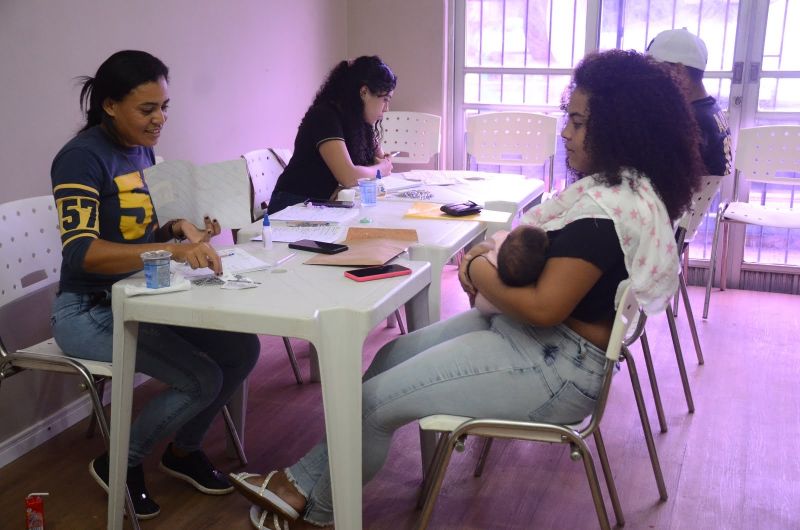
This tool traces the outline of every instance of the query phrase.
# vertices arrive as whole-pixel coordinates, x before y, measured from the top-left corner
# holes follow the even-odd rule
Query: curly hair
[[[568,91],[581,90],[587,94],[589,111],[586,127],[585,148],[595,170],[606,184],[615,185],[621,181],[620,172],[624,167],[634,168],[648,177],[665,205],[671,219],[675,220],[690,206],[692,194],[699,186],[700,178],[706,171],[699,151],[700,133],[692,111],[673,75],[664,65],[635,51],[610,50],[605,52],[587,55],[576,68]]]
[[[357,165],[371,165],[381,140],[382,130],[379,122],[373,126],[364,122],[364,103],[360,95],[361,87],[366,86],[373,95],[384,96],[396,88],[397,78],[388,66],[377,56],[362,56],[350,61],[342,61],[333,68],[315,96],[312,106],[323,104],[331,104],[341,112],[344,122],[345,143],[352,160]]]

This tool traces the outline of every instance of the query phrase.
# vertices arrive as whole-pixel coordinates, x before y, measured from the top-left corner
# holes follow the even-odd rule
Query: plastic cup
[[[369,207],[377,205],[377,182],[373,179],[368,179],[359,179],[358,182],[361,199],[361,205]]]
[[[144,271],[147,288],[157,289],[156,288],[170,287],[170,266],[171,252],[163,250],[145,252],[140,255],[144,265]]]
[[[342,201],[350,202],[354,202],[355,198],[355,189],[344,189],[339,191],[337,196],[337,200]]]

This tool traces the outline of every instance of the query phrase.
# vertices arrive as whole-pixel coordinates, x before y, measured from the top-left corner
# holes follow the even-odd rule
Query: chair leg
[[[604,502],[592,456],[584,440],[581,439],[571,440],[580,450],[591,492],[598,518],[599,523],[602,530],[610,530],[610,524]]]
[[[623,347],[621,355],[628,363],[628,369],[641,422],[647,447],[651,462],[660,498],[663,502],[667,500],[668,496],[655,445],[638,379],[638,375],[633,357],[627,347]]]
[[[95,386],[98,396],[102,403],[102,397],[104,396],[105,386],[107,379],[103,377],[95,378]],[[92,414],[90,420],[90,422],[87,428],[86,437],[90,439],[93,438],[97,427],[97,418],[95,414]]]
[[[287,354],[298,385],[303,385],[303,380],[296,358],[291,344],[288,337],[282,337]]]
[[[453,435],[445,433],[441,437],[445,440],[442,442],[443,450],[432,463],[432,469],[429,475],[429,484],[423,508],[417,526],[417,530],[425,530],[429,523],[435,503],[440,492],[445,473],[457,441]]]
[[[688,325],[689,325],[695,349],[698,362],[700,365],[704,365],[704,359],[699,339],[691,305],[688,295],[688,292],[684,274],[679,274],[679,284],[681,295],[683,299],[684,307],[686,312]]]
[[[648,339],[644,329],[640,339],[649,380],[661,432],[665,434],[668,430],[668,426],[666,421],[658,384],[655,373],[655,370]],[[639,391],[641,394],[641,387]]]
[[[433,483],[433,472],[434,474],[436,464],[446,449],[447,443],[449,433],[438,433],[438,438],[433,455],[428,464],[427,468],[423,469],[423,479],[417,501],[416,508],[421,509],[429,495],[431,487]]]
[[[394,313],[398,326],[400,330],[400,334],[403,335],[407,333],[402,317],[402,316],[399,309],[397,309]]]
[[[477,460],[475,469],[473,475],[475,477],[481,477],[485,464],[487,458],[491,448],[493,442],[493,438],[487,436],[484,441],[478,460]]]
[[[720,270],[720,290],[722,291],[726,290],[727,282],[727,276],[726,272],[728,256],[729,238],[729,227],[728,223],[723,223],[723,231],[722,252]]]
[[[675,353],[683,387],[686,401],[689,413],[693,413],[695,409],[686,369],[676,325],[675,319],[668,307],[666,313]]]
[[[717,261],[717,253],[719,238],[719,231],[721,223],[721,219],[724,213],[724,208],[720,208],[717,213],[714,231],[712,237],[712,248],[709,265],[709,270],[706,285],[703,313],[703,319],[707,319],[709,310],[711,291],[715,274]]]
[[[610,467],[603,439],[599,427],[593,432],[593,434],[599,458],[606,482],[607,487],[616,519],[617,526],[624,526],[625,522],[624,515],[622,511],[612,473]]]
[[[223,416],[230,439],[236,451],[238,457],[242,465],[243,466],[247,465],[248,461],[239,436],[238,432],[234,423],[227,405],[224,405],[222,409]]]

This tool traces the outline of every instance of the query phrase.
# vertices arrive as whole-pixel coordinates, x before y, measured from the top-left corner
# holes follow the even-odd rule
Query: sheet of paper
[[[462,182],[462,181],[459,175],[452,171],[434,170],[413,170],[404,174],[405,180],[416,181],[428,186],[443,186],[456,184]]]
[[[359,214],[359,208],[333,208],[321,206],[308,206],[301,204],[297,204],[288,207],[269,216],[271,221],[321,222],[346,223],[356,218]]]
[[[249,225],[251,221],[250,183],[245,160],[238,159],[200,166],[187,161],[169,160],[146,169],[144,175],[160,222],[163,223],[171,219],[186,218],[198,226],[204,227],[204,215],[217,219],[223,228],[239,228]]]
[[[258,270],[263,270],[271,267],[271,265],[256,257],[239,247],[235,247],[230,249],[219,250],[218,252],[222,260],[223,271],[227,274],[232,274],[250,272]],[[178,263],[174,261],[170,263],[172,272],[180,272],[185,278],[189,279],[213,276],[214,272],[209,268],[205,267],[203,268],[193,269],[185,263]]]
[[[403,190],[415,188],[422,186],[422,182],[409,180],[405,178],[404,173],[394,174],[387,176],[381,178],[380,183],[384,188],[387,193],[389,193]]]
[[[330,255],[322,254],[316,254],[304,262],[306,264],[352,266],[363,266],[382,265],[406,250],[414,242],[407,240],[375,239],[359,239],[345,242],[349,248],[345,251]]]
[[[289,243],[304,239],[311,239],[316,241],[327,242],[331,243],[341,241],[345,234],[346,227],[338,224],[288,223],[272,223],[272,239],[276,242],[285,242]],[[251,241],[261,241],[262,237],[259,235],[251,238]]]

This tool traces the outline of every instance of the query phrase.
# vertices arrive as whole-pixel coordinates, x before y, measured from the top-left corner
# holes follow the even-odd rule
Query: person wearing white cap
[[[715,99],[708,94],[702,81],[708,58],[706,44],[698,37],[689,32],[686,28],[666,30],[660,33],[651,41],[646,50],[648,54],[658,61],[669,64],[675,73],[681,80],[687,98],[691,103],[701,134],[701,154],[709,174],[725,175],[731,172],[731,135],[727,120]]]

